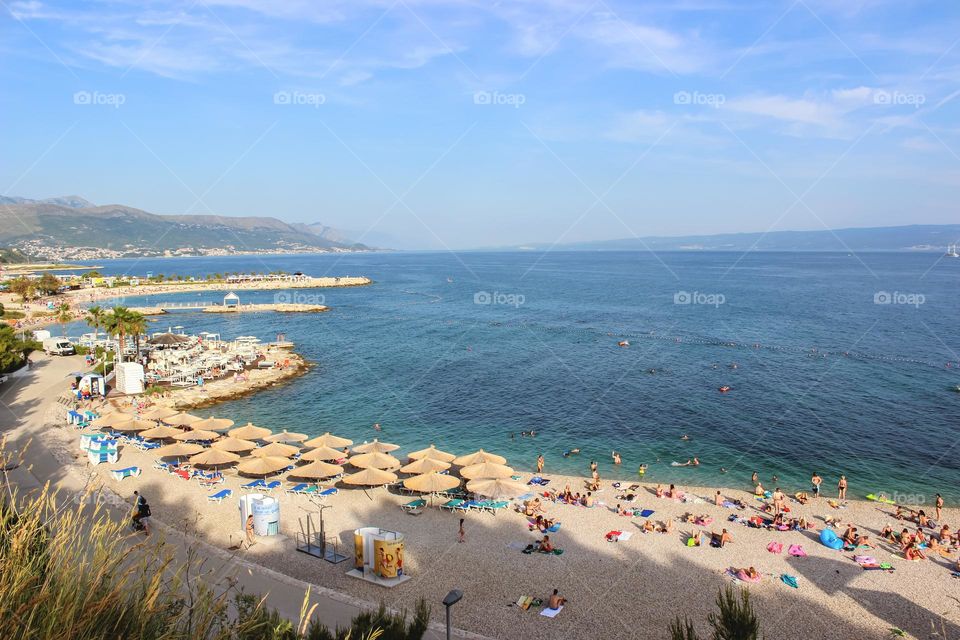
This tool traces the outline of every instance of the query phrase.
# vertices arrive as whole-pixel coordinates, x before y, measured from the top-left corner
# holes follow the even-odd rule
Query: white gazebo
[[[240,300],[238,295],[234,292],[229,292],[223,299],[223,306],[227,308],[237,309],[240,305]]]

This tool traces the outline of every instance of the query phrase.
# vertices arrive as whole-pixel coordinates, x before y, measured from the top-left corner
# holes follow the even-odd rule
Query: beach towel
[[[646,518],[650,517],[651,516],[655,513],[655,511],[651,509],[645,509],[645,510],[639,512],[639,517]]]
[[[768,544],[767,550],[772,553],[779,554],[782,552],[783,546],[780,542],[773,541]]]
[[[752,578],[743,570],[741,570],[736,573],[737,580],[738,579],[745,582],[757,583],[761,582],[762,577],[759,573],[756,578]]]
[[[606,533],[604,538],[609,542],[614,542],[618,540],[620,535],[624,532],[614,530]]]
[[[737,506],[736,504],[730,501],[724,501],[722,504],[723,507],[728,509],[732,508],[736,508]]]
[[[782,574],[780,578],[783,583],[793,588],[798,588],[798,580],[796,576],[786,574]]]
[[[540,615],[550,618],[554,618],[563,610],[563,605],[562,605],[556,609],[551,609],[548,607],[542,610]]]
[[[788,550],[789,555],[796,557],[807,557],[807,554],[801,545],[797,544],[792,544]]]

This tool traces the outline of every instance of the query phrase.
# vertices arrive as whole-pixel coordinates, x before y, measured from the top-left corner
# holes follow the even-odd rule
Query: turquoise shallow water
[[[108,262],[104,272],[205,274],[226,271],[298,269],[313,275],[366,275],[377,281],[372,287],[290,292],[292,296],[321,295],[332,310],[321,315],[271,314],[216,316],[183,311],[156,324],[222,332],[225,338],[251,333],[267,340],[282,331],[316,367],[296,382],[215,408],[217,414],[274,428],[319,433],[330,430],[360,441],[374,437],[373,422],[383,425],[382,437],[412,449],[431,443],[460,453],[482,447],[505,454],[517,468],[530,468],[542,451],[549,470],[585,474],[591,458],[599,460],[603,477],[633,478],[640,462],[650,465],[646,480],[745,487],[755,469],[768,485],[775,473],[784,488],[802,489],[814,469],[832,486],[841,472],[850,478],[850,496],[882,491],[932,500],[933,491],[960,502],[960,413],[960,336],[960,261],[916,254],[847,254],[599,253],[371,254],[343,256],[261,256]],[[160,300],[214,299],[210,293],[125,300],[130,305]],[[273,301],[276,292],[241,292],[244,302]],[[674,468],[669,463],[699,456],[700,468]],[[624,466],[615,469],[609,457],[613,448],[623,452]],[[562,457],[572,446],[581,448],[580,456]],[[535,428],[537,437],[509,436]]]

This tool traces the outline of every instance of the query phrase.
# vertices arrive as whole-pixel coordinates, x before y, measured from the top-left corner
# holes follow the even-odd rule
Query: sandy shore
[[[215,305],[196,308],[204,313],[216,313],[220,314],[276,312],[281,313],[319,313],[330,310],[328,306],[318,304],[274,303],[255,304],[251,303],[228,307],[221,305]],[[148,307],[131,307],[130,310],[144,315],[164,315],[168,313],[166,309],[156,306]]]
[[[819,543],[816,532],[769,532],[726,521],[731,514],[754,515],[760,503],[745,491],[723,490],[724,497],[744,500],[747,511],[735,511],[712,505],[713,490],[687,488],[692,504],[655,497],[653,486],[643,484],[632,506],[653,509],[655,522],[673,521],[673,534],[641,533],[642,519],[622,517],[611,511],[617,491],[605,481],[594,509],[547,503],[547,514],[563,523],[552,539],[564,552],[561,556],[525,555],[518,549],[540,537],[528,530],[526,518],[516,512],[452,514],[433,507],[414,517],[398,507],[413,498],[378,489],[341,488],[324,512],[327,531],[339,539],[341,552],[351,555],[353,529],[372,525],[403,532],[406,537],[406,570],[414,579],[390,591],[346,576],[350,562],[335,565],[295,552],[294,537],[307,513],[318,509],[308,498],[280,493],[282,537],[263,539],[247,553],[250,560],[276,571],[368,601],[410,607],[421,596],[436,604],[454,586],[467,594],[455,610],[456,626],[496,638],[664,638],[675,614],[689,615],[706,634],[706,616],[712,609],[717,588],[732,581],[724,573],[728,567],[754,566],[764,575],[761,584],[749,585],[767,638],[890,638],[890,628],[901,628],[912,638],[932,638],[932,624],[952,638],[960,634],[960,611],[953,599],[959,583],[951,574],[948,560],[932,554],[933,559],[908,563],[885,543],[867,553],[896,567],[894,572],[865,571],[852,561],[852,553],[830,550]],[[205,500],[212,491],[153,469],[151,455],[125,446],[119,464],[88,468],[107,486],[126,497],[136,488],[150,498],[155,518],[171,524],[188,523],[213,545],[225,549],[237,544],[242,535],[235,499],[244,480],[229,471],[223,488],[233,489],[235,497],[218,505]],[[792,515],[808,517],[821,529],[825,516],[839,517],[875,537],[888,522],[900,528],[888,505],[852,500],[842,509],[831,508],[825,498],[801,505],[791,500]],[[697,529],[729,529],[735,542],[722,549],[685,547],[684,542],[694,528],[681,522],[687,512],[714,518],[712,525]],[[554,587],[571,601],[558,618],[552,620],[508,605],[523,595],[546,597]],[[51,433],[71,452],[80,467],[86,467],[77,450],[78,431],[62,425]],[[809,557],[771,554],[765,547],[773,540],[803,546]],[[143,467],[143,475],[118,482],[108,476],[109,467]],[[583,491],[583,479],[547,474],[552,486]],[[615,529],[635,534],[627,541],[607,542],[604,534]],[[960,523],[960,509],[945,509],[943,519],[953,527]],[[778,579],[784,572],[798,577],[799,589],[791,589]],[[456,533],[460,516],[466,519],[466,542],[458,545]],[[442,607],[436,606],[433,613],[440,619]],[[279,430],[284,425],[263,425]]]

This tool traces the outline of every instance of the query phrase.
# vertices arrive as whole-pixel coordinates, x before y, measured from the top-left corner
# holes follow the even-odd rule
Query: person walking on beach
[[[248,549],[255,544],[254,537],[255,532],[254,523],[254,518],[251,513],[247,518],[245,528],[246,537],[247,545]]]
[[[542,473],[542,472],[544,465],[544,458],[542,454],[540,454],[537,459],[537,472],[538,474]]]
[[[775,514],[779,514],[783,512],[784,503],[785,495],[778,486],[776,487],[774,492],[772,496]]]
[[[935,505],[936,519],[939,523],[942,519],[942,510],[944,503],[943,499],[941,494],[937,493],[936,497]]]
[[[811,478],[812,489],[814,494],[816,498],[820,498],[820,488],[822,483],[822,479],[817,472],[814,472]]]
[[[846,477],[842,474],[840,477],[838,484],[838,498],[841,500],[845,500],[848,483]]]
[[[464,525],[465,521],[462,517],[459,521],[458,539],[458,543],[465,543],[465,527]]]

